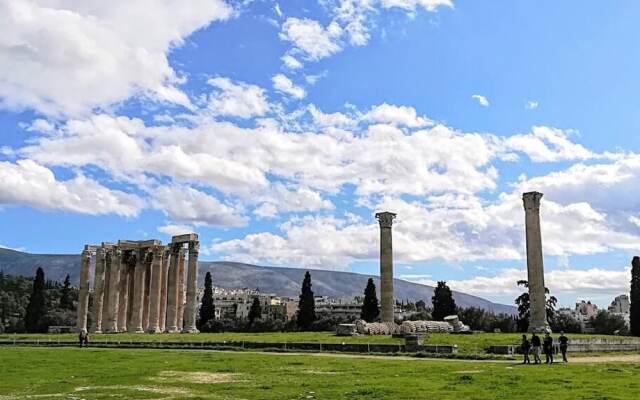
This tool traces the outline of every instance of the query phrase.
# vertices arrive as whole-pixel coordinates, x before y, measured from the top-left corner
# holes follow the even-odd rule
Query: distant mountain
[[[306,269],[294,268],[268,267],[232,262],[199,262],[199,282],[203,283],[205,272],[211,272],[215,286],[229,288],[258,288],[263,292],[284,296],[296,297],[300,292],[300,286]],[[0,248],[0,270],[11,275],[33,276],[40,265],[45,271],[46,278],[61,281],[68,273],[76,286],[79,280],[80,255],[48,255],[32,254]],[[311,270],[314,294],[340,298],[350,298],[362,294],[368,278],[372,277],[379,289],[379,277],[353,273],[321,270]],[[430,303],[434,287],[395,279],[393,283],[397,300],[423,300]],[[476,306],[495,313],[515,314],[517,310],[512,306],[494,303],[482,298],[454,291],[454,297],[458,305],[464,307]]]

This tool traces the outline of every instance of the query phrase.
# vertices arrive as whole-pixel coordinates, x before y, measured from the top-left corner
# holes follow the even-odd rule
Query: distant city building
[[[254,298],[258,298],[260,303],[262,313],[261,320],[285,320],[287,317],[286,306],[281,299],[273,294],[262,293],[255,289],[241,288],[243,289],[230,289],[213,287],[213,296],[215,311],[215,319],[222,319],[242,320],[248,318],[252,303]]]
[[[565,308],[558,309],[558,313],[568,315],[572,317],[577,320],[580,324],[583,332],[588,333],[593,331],[590,321],[591,317],[596,316],[599,311],[597,305],[592,303],[589,301],[582,300],[575,303],[575,309]]]
[[[609,312],[617,314],[629,314],[630,310],[630,304],[629,295],[623,294],[614,298],[614,299],[608,309]]]

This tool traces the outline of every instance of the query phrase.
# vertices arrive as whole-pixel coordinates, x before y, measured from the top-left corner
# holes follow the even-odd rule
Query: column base
[[[537,325],[530,324],[528,330],[529,333],[552,333],[552,331],[548,323],[544,323],[542,324],[535,324]]]
[[[116,334],[120,332],[116,329],[107,329],[103,331],[103,333],[110,334]]]
[[[172,326],[165,329],[165,333],[178,333],[179,331],[177,327],[178,326]]]
[[[100,334],[104,333],[100,330],[102,329],[95,329],[89,332],[92,332],[90,333],[96,334]]]
[[[158,333],[162,333],[162,329],[161,331],[159,327],[151,327],[147,329],[147,333],[152,334]]]
[[[181,333],[199,333],[199,330],[194,326],[192,327],[186,327],[182,329]]]

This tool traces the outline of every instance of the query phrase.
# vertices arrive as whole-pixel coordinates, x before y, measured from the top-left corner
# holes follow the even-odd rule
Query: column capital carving
[[[189,252],[190,256],[192,254],[197,255],[199,252],[200,245],[199,241],[190,241],[189,244]]]
[[[375,218],[379,221],[380,228],[391,228],[393,223],[393,221],[396,217],[397,214],[389,212],[381,212],[375,214]]]
[[[539,192],[534,191],[532,192],[528,192],[522,194],[524,209],[527,210],[539,210],[540,206],[540,201],[543,196],[543,194]]]

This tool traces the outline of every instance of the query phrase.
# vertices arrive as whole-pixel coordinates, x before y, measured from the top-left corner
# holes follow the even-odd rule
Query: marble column
[[[132,324],[133,309],[135,288],[135,274],[136,256],[134,252],[130,251],[126,260],[127,265],[128,269],[127,271],[128,279],[128,288],[127,311],[126,317],[127,321],[127,331],[129,331]]]
[[[169,257],[170,253],[165,246],[162,253],[162,261],[161,280],[160,287],[161,285],[160,298],[159,323],[160,332],[165,332],[165,327],[167,304],[167,286],[169,262]]]
[[[523,194],[523,201],[525,212],[525,223],[528,281],[529,287],[530,309],[529,332],[540,332],[550,329],[546,316],[546,302],[544,278],[544,273],[542,245],[539,213],[540,205],[540,201],[543,195],[538,192],[529,192]]]
[[[92,308],[92,323],[91,332],[96,333],[101,333],[102,329],[102,318],[105,275],[105,252],[104,248],[97,248],[96,253],[96,257],[94,277],[94,292]]]
[[[153,255],[152,250],[147,251],[147,256],[145,260],[145,271],[144,290],[143,311],[142,326],[145,333],[148,329],[149,321],[150,295],[151,273],[152,259]]]
[[[105,330],[108,323],[109,301],[110,279],[112,263],[113,253],[113,249],[105,249],[104,256],[104,271],[103,294],[102,308],[101,319],[101,329]]]
[[[197,333],[196,321],[197,299],[197,287],[198,265],[199,243],[198,241],[191,241],[189,244],[189,252],[187,277],[186,300],[184,315],[184,327],[182,330],[183,333]]]
[[[381,321],[394,323],[394,308],[395,304],[393,284],[393,261],[392,238],[392,224],[397,214],[389,212],[376,213],[375,216],[379,223],[380,229],[380,267]]]
[[[184,308],[185,298],[185,254],[184,249],[185,248],[181,247],[179,257],[178,255],[179,275],[178,291],[177,316],[177,330],[181,331],[183,327]]]
[[[179,244],[172,244],[168,276],[167,307],[165,327],[165,331],[169,333],[174,333],[178,331],[177,322],[177,308],[179,296],[178,295],[179,273],[179,256],[183,253],[181,253]]]
[[[149,306],[149,315],[147,331],[150,333],[162,332],[159,326],[161,289],[161,279],[163,264],[163,252],[161,247],[154,247],[152,254],[152,261],[150,267],[151,276],[150,277]]]
[[[87,316],[89,297],[90,266],[91,260],[91,252],[86,246],[81,255],[81,262],[80,277],[79,292],[77,313],[78,311],[77,320],[77,327],[78,331],[87,331]]]
[[[144,295],[144,286],[146,270],[145,258],[145,254],[143,250],[139,250],[136,259],[136,263],[134,275],[134,290],[131,323],[129,327],[129,332],[136,333],[144,333],[142,324]]]
[[[117,324],[118,320],[119,290],[119,283],[120,267],[122,256],[120,249],[115,248],[112,252],[111,265],[110,269],[108,298],[109,300],[107,325],[103,328],[106,333],[118,333],[118,328]]]
[[[127,313],[129,305],[129,265],[121,254],[122,259],[120,263],[119,297],[118,312],[118,332],[127,332]]]

